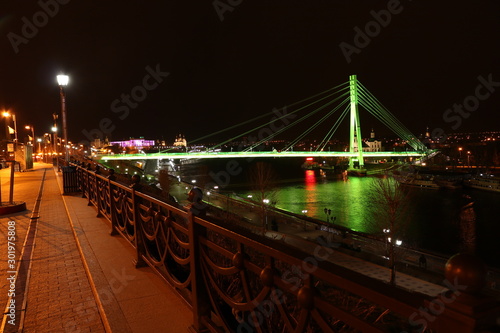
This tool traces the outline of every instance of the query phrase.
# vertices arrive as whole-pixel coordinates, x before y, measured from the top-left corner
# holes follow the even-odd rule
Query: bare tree
[[[392,177],[387,176],[384,178],[378,178],[373,180],[372,187],[372,205],[371,209],[373,216],[371,223],[376,231],[376,234],[383,236],[386,246],[387,256],[389,259],[389,264],[391,271],[390,282],[393,286],[396,282],[396,260],[403,252],[398,248],[404,238],[410,219],[409,205],[411,198],[411,194],[408,188],[400,184],[397,180]]]
[[[269,163],[262,162],[258,162],[254,164],[250,170],[250,180],[252,185],[253,197],[259,204],[261,208],[261,215],[263,227],[266,231],[268,229],[267,212],[267,207],[276,205],[276,175],[272,167]]]

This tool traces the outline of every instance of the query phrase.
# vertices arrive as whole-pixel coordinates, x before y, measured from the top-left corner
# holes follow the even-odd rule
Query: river
[[[500,248],[498,236],[500,235],[500,194],[478,190],[464,188],[456,190],[434,190],[418,189],[411,192],[411,216],[406,226],[407,230],[403,242],[411,246],[449,256],[458,252],[461,244],[460,231],[460,211],[466,202],[472,201],[476,220],[476,244],[477,254],[489,265],[500,267]],[[349,177],[345,180],[337,174],[322,174],[318,171],[300,169],[301,160],[270,159],[265,161],[271,164],[276,173],[277,189],[275,197],[277,207],[298,214],[304,214],[322,221],[335,218],[334,223],[357,231],[369,233],[378,232],[373,222],[373,215],[371,202],[376,194],[371,184],[377,178],[371,177]],[[239,162],[231,166],[232,173],[227,172],[229,161],[206,161],[181,166],[181,176],[187,180],[200,178],[221,184],[221,191],[232,191],[245,198],[253,192],[249,174],[252,162]]]

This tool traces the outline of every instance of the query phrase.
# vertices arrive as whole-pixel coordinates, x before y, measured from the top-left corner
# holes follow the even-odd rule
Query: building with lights
[[[365,140],[364,143],[366,146],[363,147],[363,151],[366,152],[378,152],[382,151],[382,142],[376,139],[374,130],[373,129],[371,130],[370,139]]]
[[[123,148],[129,148],[142,149],[151,147],[155,145],[155,140],[145,140],[145,139],[141,137],[142,138],[136,139],[131,138],[130,140],[122,141],[114,141],[110,142],[110,145],[117,145]]]
[[[179,134],[176,138],[173,145],[175,147],[187,147],[187,142],[185,138],[182,134]]]

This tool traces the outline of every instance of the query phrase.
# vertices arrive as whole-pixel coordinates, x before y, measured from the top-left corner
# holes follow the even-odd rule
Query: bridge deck
[[[233,158],[262,157],[284,158],[291,157],[357,157],[359,153],[324,151],[319,152],[303,151],[270,152],[201,152],[179,153],[162,153],[140,154],[126,154],[104,155],[98,155],[97,158],[104,160],[136,160],[159,159],[194,159]],[[371,157],[421,157],[431,153],[428,151],[424,152],[414,151],[397,152],[391,151],[387,152],[363,152],[363,156],[368,158]]]

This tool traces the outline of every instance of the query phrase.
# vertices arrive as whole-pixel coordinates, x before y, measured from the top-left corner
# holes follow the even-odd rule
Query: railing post
[[[101,200],[101,191],[105,191],[107,189],[102,189],[98,186],[98,182],[100,178],[96,175],[94,175],[95,179],[96,189],[96,195],[97,213],[96,217],[101,217],[103,216],[101,212],[101,210],[103,206]]]
[[[117,227],[117,219],[115,213],[115,209],[116,209],[115,205],[115,201],[112,195],[113,193],[111,181],[110,179],[107,179],[108,185],[108,189],[110,210],[111,230],[110,235],[114,236],[118,234]]]
[[[88,190],[87,194],[88,202],[88,206],[92,206],[92,196],[91,191],[95,190],[93,187],[91,190],[91,184],[90,180],[92,176],[89,170],[86,170],[88,179]],[[95,178],[94,180],[94,186],[95,184]]]
[[[195,223],[193,214],[189,210],[188,215],[188,223],[190,251],[190,267],[191,289],[192,293],[191,296],[193,315],[193,325],[190,329],[195,332],[202,332],[207,331],[203,323],[203,318],[208,318],[210,315],[210,301],[203,277],[203,271],[201,265],[201,255],[199,237],[202,236],[206,236],[206,229],[198,224]]]
[[[81,167],[80,167],[82,183],[82,198],[88,197],[89,179],[87,170]]]
[[[132,205],[134,221],[134,236],[136,251],[136,257],[134,260],[134,266],[137,268],[144,267],[147,265],[142,256],[145,255],[144,241],[142,235],[142,223],[141,218],[139,212],[139,203],[136,195],[136,191],[132,188],[132,201],[133,205]]]

